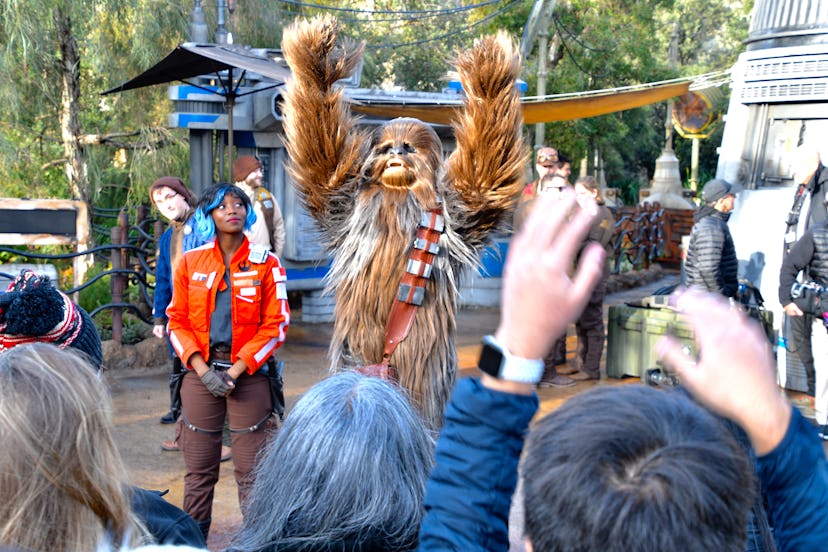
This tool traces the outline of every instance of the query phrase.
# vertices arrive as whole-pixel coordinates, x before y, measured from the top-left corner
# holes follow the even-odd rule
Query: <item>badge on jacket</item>
[[[261,264],[265,262],[268,256],[269,252],[269,247],[259,244],[251,244],[248,259],[251,262],[255,264]]]

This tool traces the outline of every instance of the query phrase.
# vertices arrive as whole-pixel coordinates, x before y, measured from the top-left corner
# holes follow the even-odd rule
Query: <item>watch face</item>
[[[494,377],[499,377],[501,364],[503,359],[503,355],[501,351],[484,342],[482,348],[478,366],[480,370]]]

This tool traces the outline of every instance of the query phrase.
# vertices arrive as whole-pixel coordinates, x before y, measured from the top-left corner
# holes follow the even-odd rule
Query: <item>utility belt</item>
[[[283,361],[278,361],[272,355],[256,373],[264,375],[268,379],[272,408],[266,417],[251,427],[238,429],[229,428],[231,433],[248,433],[256,431],[264,425],[271,416],[275,414],[282,420],[285,412],[284,383],[282,377]],[[211,348],[209,366],[217,371],[226,371],[234,364],[231,360],[231,353],[229,348]],[[182,412],[182,418],[184,425],[193,431],[206,434],[221,434],[222,430],[213,431],[198,427],[189,422]]]
[[[181,417],[183,424],[192,431],[198,433],[213,435],[221,434],[224,429],[210,430],[198,427],[191,423],[182,412]],[[256,431],[265,425],[272,415],[272,413],[268,413],[264,418],[252,426],[245,428],[236,429],[232,428],[229,428],[230,433],[251,433]]]

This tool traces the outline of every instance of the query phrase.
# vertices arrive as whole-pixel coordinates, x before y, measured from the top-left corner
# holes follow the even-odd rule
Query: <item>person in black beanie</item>
[[[39,275],[28,269],[24,269],[0,296],[0,352],[22,344],[38,342],[49,342],[61,348],[72,347],[84,353],[95,368],[100,369],[103,363],[103,357],[100,338],[94,323],[88,313],[65,294],[53,286],[48,277]]]

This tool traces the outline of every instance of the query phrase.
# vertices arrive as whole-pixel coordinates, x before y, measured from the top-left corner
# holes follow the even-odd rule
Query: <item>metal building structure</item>
[[[828,0],[756,0],[745,50],[732,70],[733,87],[720,154],[718,175],[732,181],[737,181],[751,189],[791,184],[789,153],[799,144],[825,136],[828,129]]]
[[[828,133],[828,0],[756,0],[745,49],[732,69],[732,91],[719,156],[717,177],[741,184],[746,190],[739,195],[730,223],[740,262],[740,276],[749,279],[760,288],[768,306],[774,310],[776,328],[781,331],[782,309],[777,300],[778,277],[782,259],[785,222],[794,194],[790,155],[802,143],[815,144],[821,151],[823,159],[827,159],[826,137]],[[804,391],[804,371],[793,355],[784,355],[784,340],[779,341],[780,378],[787,387]]]

